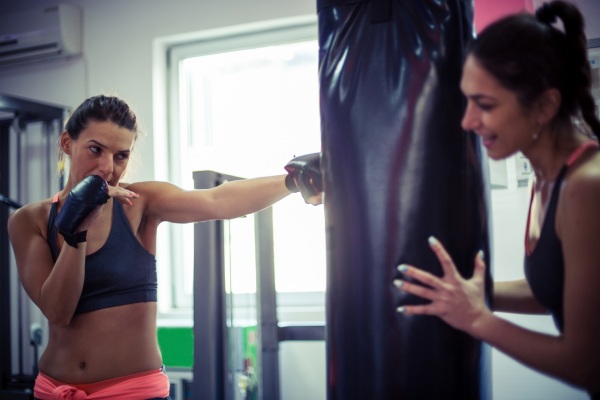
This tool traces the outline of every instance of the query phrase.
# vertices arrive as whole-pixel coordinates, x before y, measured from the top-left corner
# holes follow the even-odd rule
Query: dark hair
[[[98,95],[87,99],[80,105],[74,111],[66,124],[65,129],[73,139],[77,139],[80,133],[87,128],[89,121],[103,122],[108,121],[112,122],[120,127],[125,128],[135,133],[137,138],[137,122],[135,114],[124,101],[116,97],[102,95]]]
[[[134,140],[137,140],[138,134],[137,118],[126,102],[114,96],[98,95],[87,99],[75,109],[66,124],[65,129],[71,138],[77,140],[81,132],[86,129],[90,121],[104,122],[109,121],[122,128],[126,128],[134,133]],[[59,145],[58,166],[59,175],[62,174],[64,167],[64,156]]]
[[[502,18],[484,29],[472,44],[468,53],[476,58],[478,62],[506,88],[515,92],[521,104],[530,109],[544,91],[550,88],[559,89],[562,98],[556,119],[557,123],[565,123],[570,121],[572,117],[581,115],[596,136],[600,136],[600,123],[595,114],[595,103],[591,91],[591,73],[588,57],[583,17],[575,6],[565,1],[553,1],[545,4],[537,10],[535,16],[527,13],[516,14]],[[552,25],[559,17],[564,27],[564,33]]]

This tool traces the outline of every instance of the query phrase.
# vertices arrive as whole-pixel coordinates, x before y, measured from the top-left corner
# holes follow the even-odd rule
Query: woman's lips
[[[488,149],[493,145],[496,140],[496,136],[494,135],[482,135],[481,137],[483,146],[487,149]]]

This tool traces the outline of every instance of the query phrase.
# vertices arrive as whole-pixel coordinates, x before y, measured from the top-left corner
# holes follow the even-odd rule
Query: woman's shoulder
[[[600,147],[591,147],[569,166],[569,172],[567,176],[568,181],[583,184],[592,184],[600,179]]]
[[[184,191],[171,183],[160,181],[141,181],[143,182],[127,183],[121,183],[118,185],[139,195],[139,196],[132,201],[139,206],[135,207],[135,211],[141,211],[144,215],[156,205],[165,203],[165,199],[176,199],[177,194]]]
[[[161,191],[173,189],[177,189],[178,187],[168,182],[160,181],[140,181],[142,182],[127,183],[123,182],[119,184],[119,186],[128,190],[138,193],[157,191]]]
[[[149,205],[166,198],[172,198],[185,191],[177,186],[168,182],[160,181],[141,181],[143,182],[129,183],[121,183],[120,186],[137,194],[140,196],[135,201],[139,203],[142,203],[146,206],[150,206]]]
[[[45,217],[47,217],[54,198],[48,198],[43,200],[26,204],[14,211],[11,215],[11,217],[23,218],[28,217],[34,217],[32,218],[43,216],[45,213]]]
[[[600,207],[600,149],[591,149],[588,153],[575,162],[570,168],[563,187],[563,198],[569,202],[586,203],[590,200],[594,199],[598,199],[597,207]]]
[[[9,217],[8,222],[8,228],[11,229],[11,226],[16,226],[20,229],[43,227],[47,225],[48,217],[53,198],[49,198],[44,200],[27,204],[12,212]]]

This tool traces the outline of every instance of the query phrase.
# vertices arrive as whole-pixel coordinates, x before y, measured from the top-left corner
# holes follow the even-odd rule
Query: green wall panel
[[[159,327],[157,331],[158,333],[158,340],[163,359],[164,365],[168,367],[182,367],[193,368],[193,327]]]

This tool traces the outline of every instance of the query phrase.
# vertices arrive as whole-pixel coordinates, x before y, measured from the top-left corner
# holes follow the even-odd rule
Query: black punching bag
[[[438,275],[442,274],[440,265],[427,244],[427,238],[433,234],[445,245],[463,276],[472,276],[475,254],[482,249],[488,255],[487,185],[482,176],[482,157],[475,135],[462,131],[460,125],[465,103],[459,87],[462,64],[466,46],[473,34],[472,0],[318,0],[320,60],[319,70],[322,129],[322,168],[325,175],[324,201],[327,233],[327,391],[329,400],[418,399],[484,399],[490,397],[489,372],[489,348],[465,333],[453,329],[436,316],[405,316],[396,312],[397,305],[425,302],[395,289],[392,281],[402,275],[395,268],[401,263],[409,263]],[[487,284],[489,290],[491,283],[488,271]]]

